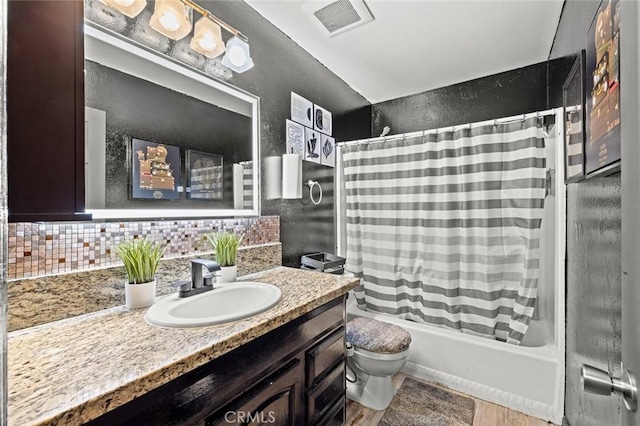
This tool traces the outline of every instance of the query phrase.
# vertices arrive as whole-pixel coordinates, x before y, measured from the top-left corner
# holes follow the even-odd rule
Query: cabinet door
[[[302,364],[299,359],[295,359],[244,395],[205,421],[207,426],[222,425],[253,425],[268,424],[276,426],[292,426],[299,425],[303,414],[301,408],[301,399],[303,376]]]
[[[91,216],[75,214],[84,211],[84,74],[83,2],[75,0],[8,1],[7,48],[7,112],[8,204],[10,221],[64,220],[86,219]]]

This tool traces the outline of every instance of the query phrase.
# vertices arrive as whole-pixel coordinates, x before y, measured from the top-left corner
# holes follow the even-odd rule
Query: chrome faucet
[[[174,287],[179,287],[178,297],[187,297],[202,293],[214,289],[213,284],[215,277],[213,272],[221,270],[220,266],[214,261],[203,259],[191,259],[191,281],[179,281],[172,285]],[[207,273],[203,275],[203,267],[207,269]]]

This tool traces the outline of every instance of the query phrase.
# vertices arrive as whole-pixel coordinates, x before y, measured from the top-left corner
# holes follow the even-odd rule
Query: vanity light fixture
[[[195,24],[194,36],[190,43],[190,47],[195,51],[209,58],[214,58],[227,51],[222,60],[224,66],[236,72],[241,73],[253,67],[254,63],[250,56],[248,38],[240,32],[199,5],[192,0],[156,0],[154,11],[149,24],[154,30],[173,40],[180,40],[190,33],[193,27],[190,17],[192,9],[203,16]],[[103,3],[131,18],[138,16],[147,5],[147,0],[98,0]],[[222,27],[233,35],[226,46],[222,38]]]
[[[183,38],[191,32],[192,26],[189,16],[189,8],[183,4],[180,0],[157,0],[155,4],[155,9],[150,21],[150,26],[156,31],[174,40],[179,40]]]
[[[248,43],[235,36],[227,42],[227,49],[222,61],[223,65],[239,73],[244,72],[253,67],[254,63],[250,56],[249,46]]]
[[[209,58],[214,58],[222,54],[225,50],[225,45],[221,35],[221,27],[206,17],[204,16],[195,23],[194,36],[190,43],[190,47],[197,52],[200,53]]]
[[[117,10],[126,16],[130,18],[134,18],[143,11],[147,4],[147,0],[100,0],[100,2]]]

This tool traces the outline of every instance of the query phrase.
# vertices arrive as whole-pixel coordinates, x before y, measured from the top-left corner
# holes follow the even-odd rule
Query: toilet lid
[[[359,317],[347,322],[346,341],[350,343],[355,347],[376,353],[398,353],[407,350],[412,339],[410,333],[398,326],[384,322],[372,319]]]

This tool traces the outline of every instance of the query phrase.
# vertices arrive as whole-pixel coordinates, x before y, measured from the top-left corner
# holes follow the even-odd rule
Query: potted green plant
[[[156,273],[159,262],[163,256],[166,249],[158,243],[154,243],[144,239],[133,239],[120,243],[115,247],[117,255],[123,263],[126,271],[127,279],[125,283],[125,299],[127,308],[133,309],[142,308],[150,306],[155,302],[156,286]]]
[[[218,282],[234,282],[237,278],[237,251],[245,235],[237,235],[231,232],[221,232],[212,234],[207,237],[215,251],[216,257],[216,262],[221,266],[221,275],[218,280]]]

